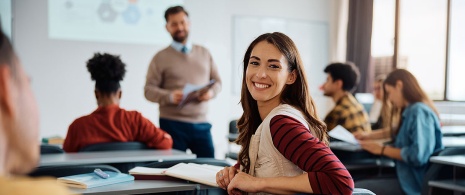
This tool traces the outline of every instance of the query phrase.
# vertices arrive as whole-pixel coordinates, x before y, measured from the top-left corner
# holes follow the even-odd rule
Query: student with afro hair
[[[97,53],[87,62],[87,68],[91,75],[91,79],[96,81],[95,88],[95,95],[98,107],[95,111],[88,115],[76,119],[69,127],[68,132],[63,147],[66,152],[77,152],[89,145],[110,142],[130,142],[135,141],[145,143],[149,148],[168,149],[172,148],[172,137],[164,131],[157,127],[140,113],[136,111],[128,111],[119,107],[122,92],[121,87],[119,82],[122,81],[126,72],[125,65],[118,56],[111,55],[106,53],[103,54]]]

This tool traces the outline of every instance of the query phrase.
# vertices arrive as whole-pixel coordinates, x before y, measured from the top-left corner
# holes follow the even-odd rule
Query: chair
[[[431,163],[425,175],[422,185],[422,194],[426,195],[427,194],[452,194],[452,192],[448,190],[436,188],[430,188],[428,184],[429,181],[434,180],[450,179],[452,178],[453,168],[452,166],[446,165],[441,164]],[[461,147],[457,148],[445,148],[445,149],[441,151],[436,152],[431,156],[442,156],[461,155],[465,154],[465,148]],[[461,174],[456,174],[459,175],[465,175],[465,173]]]
[[[64,153],[64,150],[59,147],[60,146],[52,145],[43,144],[41,145],[40,146],[40,154],[57,154]]]
[[[146,144],[139,142],[110,142],[108,143],[102,143],[89,145],[81,149],[79,152],[102,151],[106,151],[125,150],[140,150],[149,149]]]
[[[121,151],[136,150],[140,150],[149,149],[146,145],[146,144],[139,142],[111,142],[107,143],[102,143],[90,145],[83,148],[78,152],[85,152],[104,151]],[[122,172],[127,174],[129,170],[137,166],[140,166],[145,164],[143,163],[115,163],[111,164],[108,164],[117,168]]]
[[[179,163],[190,163],[205,164],[219,166],[224,166],[224,167],[228,166],[232,166],[231,164],[224,160],[222,160],[211,158],[197,158],[195,159],[175,160],[170,161],[154,162],[143,165],[144,167],[157,168],[168,168],[173,166]]]
[[[63,177],[73,175],[88,173],[92,173],[95,169],[100,169],[103,171],[107,171],[120,172],[117,168],[107,165],[73,165],[69,166],[60,166],[40,167],[38,168],[29,174],[29,176],[33,177],[46,176],[59,177]]]
[[[374,155],[366,151],[346,151],[332,148],[333,152],[344,165],[350,173],[352,177],[355,182],[363,180],[370,178],[383,176],[387,176],[395,174],[395,164],[393,160],[389,158],[376,155]]]
[[[228,137],[229,144],[228,145],[228,151],[225,156],[226,158],[230,158],[234,160],[237,160],[238,158],[238,153],[236,152],[232,152],[230,143],[231,144],[233,144],[237,138],[239,133],[237,127],[237,120],[231,120],[229,124],[229,133],[227,137]]]

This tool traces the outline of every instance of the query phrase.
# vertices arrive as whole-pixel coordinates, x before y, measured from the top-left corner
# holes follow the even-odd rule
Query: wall
[[[147,67],[150,60],[154,54],[166,46],[101,43],[95,42],[52,40],[48,39],[47,0],[16,0],[14,4],[14,22],[13,35],[16,49],[27,72],[31,75],[33,89],[39,104],[41,119],[41,136],[66,135],[68,125],[77,117],[88,114],[96,108],[96,104],[93,92],[94,85],[85,67],[86,60],[91,57],[93,52],[107,52],[121,55],[122,60],[128,65],[126,78],[122,83],[123,95],[121,107],[131,110],[137,110],[158,125],[158,114],[157,105],[146,100],[143,95],[143,89]],[[321,0],[293,0],[289,1],[273,0],[236,0],[232,1],[220,0],[185,0],[185,7],[189,12],[192,23],[191,40],[208,48],[211,52],[219,68],[219,72],[223,81],[223,89],[216,99],[211,101],[208,117],[213,125],[212,131],[216,149],[216,157],[222,158],[226,149],[226,137],[228,122],[239,117],[242,110],[239,104],[239,97],[232,95],[230,70],[232,66],[239,66],[232,63],[232,20],[233,16],[241,15],[266,17],[267,16],[323,22],[328,22],[333,12],[333,1]],[[323,83],[325,76],[322,72],[323,68],[326,64],[316,64],[311,66],[315,69],[315,75],[309,75],[310,82]],[[326,101],[320,94],[312,94],[320,106],[320,111],[328,108],[322,108]]]

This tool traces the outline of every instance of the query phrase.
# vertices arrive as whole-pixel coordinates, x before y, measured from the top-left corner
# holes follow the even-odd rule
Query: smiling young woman
[[[220,170],[217,175],[217,183],[231,194],[241,194],[242,192],[257,193],[287,194],[294,193],[339,194],[351,194],[353,189],[353,181],[348,171],[327,146],[326,126],[318,119],[313,101],[309,93],[308,84],[301,58],[293,41],[282,33],[276,32],[261,35],[251,43],[245,54],[243,64],[244,68],[242,85],[241,102],[244,113],[238,121],[238,127],[240,134],[236,142],[242,146],[237,165]]]

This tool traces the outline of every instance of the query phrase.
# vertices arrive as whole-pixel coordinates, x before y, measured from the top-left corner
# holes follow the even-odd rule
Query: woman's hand
[[[241,192],[246,192],[253,193],[260,192],[260,179],[252,176],[243,172],[238,172],[233,179],[232,179],[227,188],[229,194],[237,195],[241,195],[243,193]]]
[[[354,137],[358,140],[366,140],[370,139],[370,134],[371,133],[362,131],[358,131],[353,133]]]
[[[377,155],[381,155],[383,148],[383,144],[378,141],[361,141],[359,142],[362,148],[367,151],[373,154]]]
[[[216,181],[220,188],[226,190],[232,179],[234,178],[238,171],[235,167],[231,166],[232,167],[226,167],[222,170],[217,173],[216,176]]]

